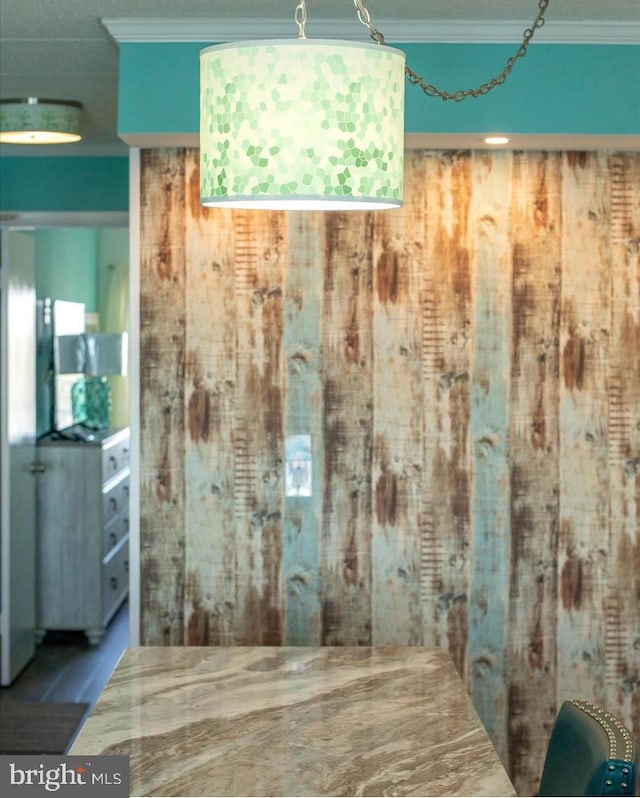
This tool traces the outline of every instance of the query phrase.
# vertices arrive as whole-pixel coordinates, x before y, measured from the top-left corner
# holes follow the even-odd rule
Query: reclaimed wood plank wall
[[[426,645],[447,647],[520,793],[535,794],[551,725],[562,699],[576,695],[605,704],[640,734],[640,153],[407,153],[405,207],[396,212],[308,214],[207,210],[199,207],[197,150],[144,150],[141,179],[141,637],[144,644]],[[285,439],[299,433],[312,436],[311,496],[285,496]]]

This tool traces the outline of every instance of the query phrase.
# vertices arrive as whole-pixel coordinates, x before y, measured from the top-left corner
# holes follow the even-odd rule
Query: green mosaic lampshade
[[[296,39],[218,45],[201,50],[200,183],[201,204],[211,206],[297,210],[378,209],[399,207],[402,203],[404,135],[404,53],[391,47],[329,40]]]
[[[82,105],[76,102],[41,99],[30,97],[22,99],[8,99],[0,101],[0,141],[4,143],[21,144],[50,144],[75,142],[80,140],[80,112]]]

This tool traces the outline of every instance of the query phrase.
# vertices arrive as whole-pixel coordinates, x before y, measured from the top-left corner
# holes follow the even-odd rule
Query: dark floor
[[[0,705],[3,700],[33,702],[87,702],[91,710],[109,679],[129,640],[129,605],[125,602],[113,618],[101,643],[97,646],[90,646],[82,632],[48,632],[41,644],[36,647],[35,657],[10,686],[0,688]]]

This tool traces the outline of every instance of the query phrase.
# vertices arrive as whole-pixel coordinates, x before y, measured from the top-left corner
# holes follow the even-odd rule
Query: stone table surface
[[[109,682],[68,753],[72,755],[130,755],[131,796],[269,796],[418,795],[512,796],[516,793],[446,651],[416,647],[139,647],[126,650]]]

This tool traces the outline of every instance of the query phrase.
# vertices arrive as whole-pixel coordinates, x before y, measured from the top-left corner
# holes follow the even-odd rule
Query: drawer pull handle
[[[129,453],[129,449],[125,447],[122,450],[123,455],[127,456]]]
[[[116,512],[118,507],[117,499],[116,498],[112,496],[109,500],[110,507],[111,507],[113,512]]]
[[[118,581],[117,577],[113,576],[111,576],[110,581],[111,588],[115,590],[118,588]]]
[[[110,535],[109,535],[111,543],[111,546],[115,545],[115,544],[117,541],[117,536],[115,532],[110,532]]]
[[[125,485],[124,488],[124,492],[126,497],[128,498],[129,496],[129,485]]]
[[[111,455],[109,458],[109,462],[114,470],[117,470],[117,460],[115,456]]]
[[[129,520],[128,518],[124,518],[123,521],[123,527],[125,531],[125,532],[129,531]]]
[[[129,560],[127,559],[125,560],[124,561],[124,569],[126,574],[130,573],[129,572]]]

